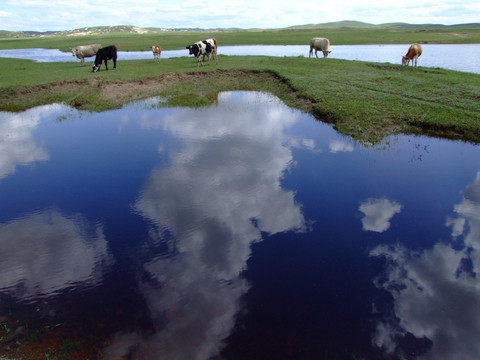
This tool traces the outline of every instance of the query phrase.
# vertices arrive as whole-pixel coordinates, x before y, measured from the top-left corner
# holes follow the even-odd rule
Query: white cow
[[[101,44],[92,44],[90,45],[82,45],[71,48],[72,54],[81,60],[81,64],[84,65],[85,61],[84,58],[87,57],[91,57],[96,55],[97,51],[101,48]]]
[[[330,43],[328,39],[326,38],[322,38],[316,37],[311,39],[310,44],[310,49],[309,56],[310,58],[313,54],[313,50],[315,49],[315,55],[318,59],[317,51],[321,50],[323,53],[324,58],[328,57],[328,55],[331,51],[330,50]]]

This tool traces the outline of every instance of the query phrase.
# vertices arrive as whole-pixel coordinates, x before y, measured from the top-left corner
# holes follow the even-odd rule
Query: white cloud
[[[80,283],[95,284],[100,280],[104,270],[100,264],[107,264],[112,262],[102,227],[89,224],[81,215],[65,216],[56,211],[47,211],[40,213],[34,213],[5,224],[0,224],[0,272],[2,276],[0,280],[0,289],[12,287],[19,288],[13,293],[17,298],[26,299],[41,295],[45,296],[69,286]]]
[[[35,142],[33,134],[39,124],[40,118],[46,114],[50,114],[65,108],[61,105],[55,104],[53,105],[42,106],[18,113],[0,112],[0,180],[10,174],[14,173],[18,166],[31,164],[33,162],[49,160],[49,155],[45,149]]]
[[[308,1],[297,3],[283,0],[277,1],[269,0],[258,2],[245,2],[235,1],[226,3],[220,0],[204,0],[200,7],[198,2],[190,0],[180,1],[140,0],[135,2],[106,0],[91,6],[84,3],[63,0],[39,1],[28,0],[8,1],[0,14],[0,22],[3,26],[2,30],[66,30],[90,26],[113,25],[133,25],[143,27],[165,27],[169,28],[188,27],[214,28],[218,27],[263,28],[274,28],[313,23],[346,20],[357,20],[376,24],[389,22],[434,23],[452,24],[472,22],[478,22],[480,7],[477,1],[469,0],[461,2],[453,0],[442,0],[427,3],[409,0],[400,2],[396,1],[379,2],[371,0]]]
[[[382,232],[386,231],[390,226],[390,219],[397,213],[401,213],[402,205],[384,198],[382,199],[369,199],[360,205],[359,210],[361,212],[365,215],[362,221],[363,226],[363,230],[367,231]]]
[[[184,144],[179,151],[169,150],[170,166],[154,169],[145,183],[134,206],[139,213],[155,225],[152,229],[152,242],[162,240],[161,234],[167,232],[172,235],[169,245],[175,255],[158,257],[145,266],[146,271],[154,281],[143,284],[142,288],[153,318],[158,320],[158,332],[147,338],[135,333],[120,334],[106,351],[107,359],[119,358],[133,348],[135,358],[162,359],[208,359],[217,354],[223,345],[222,340],[230,334],[240,307],[239,299],[250,287],[241,276],[250,256],[252,243],[262,241],[262,233],[272,234],[289,231],[303,231],[306,227],[300,205],[295,202],[295,192],[282,189],[281,178],[291,165],[293,157],[283,130],[300,119],[300,112],[291,110],[270,94],[246,93],[220,93],[217,106],[199,109],[181,109],[161,117],[150,111],[142,120],[143,129],[161,128],[183,140]]]
[[[331,139],[329,142],[329,146],[330,152],[334,153],[341,152],[353,152],[354,148],[353,144],[345,142],[345,141]]]
[[[432,342],[431,347],[418,359],[447,360],[451,359],[468,360],[477,360],[480,353],[480,280],[478,275],[480,270],[480,171],[474,182],[465,188],[463,201],[455,205],[454,210],[458,215],[458,219],[448,219],[446,224],[453,227],[454,244],[437,243],[433,248],[415,252],[399,246],[379,246],[371,252],[370,256],[381,256],[386,258],[388,266],[385,280],[377,280],[377,285],[390,293],[393,298],[394,317],[384,319],[378,323],[372,342],[389,353],[393,353],[401,359],[409,357],[402,351],[401,340],[408,332],[419,338],[425,338]],[[460,243],[460,235],[464,240]]]

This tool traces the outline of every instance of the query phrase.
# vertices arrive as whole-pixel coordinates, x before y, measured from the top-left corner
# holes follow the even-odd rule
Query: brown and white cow
[[[330,43],[328,38],[313,37],[310,42],[310,47],[309,56],[310,58],[313,54],[313,50],[315,49],[315,55],[318,59],[317,51],[322,51],[323,55],[324,58],[328,57],[329,53],[331,52],[330,49]]]
[[[152,48],[152,50],[155,61],[159,61],[161,54],[161,52],[162,50],[160,45],[154,45],[150,48]]]
[[[412,61],[412,65],[417,66],[418,57],[420,57],[422,53],[422,48],[420,44],[418,43],[413,43],[409,48],[407,54],[404,56],[402,56],[402,65],[409,65],[409,62]]]
[[[81,60],[81,64],[84,65],[85,61],[84,57],[91,57],[96,55],[97,51],[101,48],[101,44],[93,44],[89,45],[82,45],[71,48],[72,54]]]
[[[218,56],[217,58],[218,43],[215,38],[212,38],[201,41],[199,41],[192,45],[186,47],[189,51],[189,55],[194,55],[197,59],[197,68],[201,64],[203,67],[205,56],[209,57],[208,58],[208,64],[210,64],[211,56],[215,58],[217,66],[218,64]]]

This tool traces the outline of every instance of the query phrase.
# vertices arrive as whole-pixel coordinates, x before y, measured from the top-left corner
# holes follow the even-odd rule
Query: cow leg
[[[81,59],[81,65],[84,66],[85,62],[85,60],[83,56]]]
[[[318,49],[315,49],[315,55],[317,59],[318,57]]]
[[[117,58],[115,56],[113,59],[114,67],[112,68],[116,69]]]
[[[109,60],[105,59],[105,66],[107,72],[108,70],[108,61]]]
[[[214,50],[213,55],[215,59],[217,66],[218,64],[218,58],[216,48],[215,51]]]

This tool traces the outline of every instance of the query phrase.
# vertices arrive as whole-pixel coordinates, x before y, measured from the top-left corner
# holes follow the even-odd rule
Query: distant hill
[[[317,24],[309,24],[292,26],[287,28],[288,29],[327,29],[360,29],[377,28],[377,25],[356,21],[345,20],[345,21],[334,22],[330,22]]]
[[[13,32],[7,31],[0,31],[0,38],[34,37],[57,36],[70,36],[93,35],[116,33],[138,33],[136,34],[155,33],[166,31],[169,29],[157,28],[144,28],[128,25],[119,25],[117,26],[110,26],[88,27],[71,30],[61,31],[48,31],[44,32],[26,31]]]
[[[356,21],[344,20],[346,21],[332,22],[323,23],[317,24],[310,24],[294,26],[288,27],[288,29],[379,29],[383,28],[386,29],[390,28],[413,29],[444,28],[465,28],[480,27],[480,23],[459,24],[453,25],[431,24],[417,24],[399,23],[401,22],[393,23],[386,23],[377,25]]]
[[[38,32],[32,31],[20,31],[16,32],[0,30],[0,38],[13,38],[36,37],[59,36],[71,36],[94,35],[116,33],[132,33],[141,34],[156,33],[168,31],[190,31],[215,30],[219,31],[224,30],[243,30],[241,29],[226,29],[220,28],[214,29],[210,28],[206,29],[196,28],[179,28],[171,29],[147,27],[149,28],[142,28],[130,25],[120,25],[116,26],[110,26],[88,27],[71,30]],[[467,28],[480,27],[480,23],[459,24],[453,25],[429,24],[388,23],[376,25],[358,21],[346,20],[345,21],[321,23],[319,24],[311,24],[292,26],[284,29],[370,29],[393,28],[411,29],[420,28],[424,29],[433,28]]]

